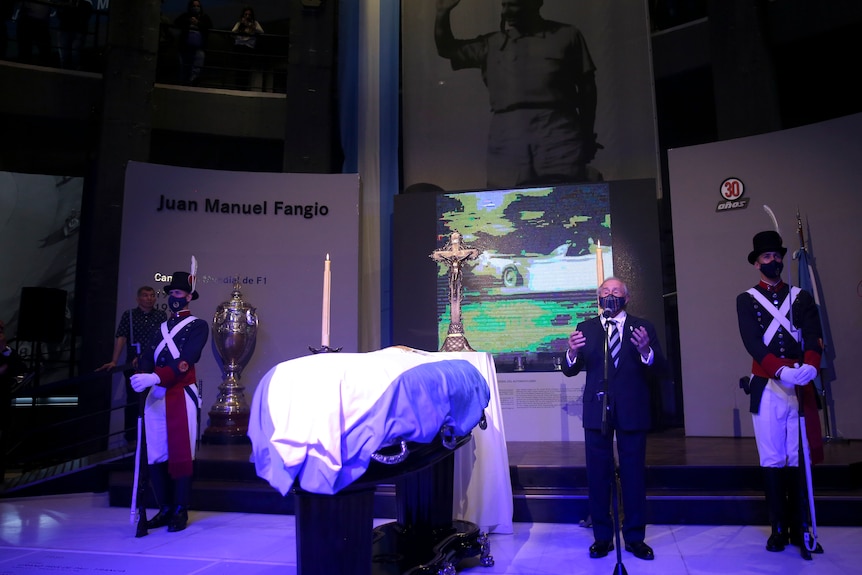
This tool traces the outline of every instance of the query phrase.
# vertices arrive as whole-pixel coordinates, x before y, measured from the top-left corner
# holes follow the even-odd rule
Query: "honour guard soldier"
[[[806,491],[800,474],[799,437],[799,403],[796,388],[801,387],[814,406],[813,424],[808,429],[812,448],[821,441],[812,381],[817,375],[822,353],[822,332],[818,309],[812,295],[806,291],[782,282],[783,259],[787,251],[778,232],[769,230],[757,233],[753,238],[753,248],[747,259],[759,273],[760,281],[756,286],[738,295],[736,299],[739,329],[745,348],[753,358],[749,393],[754,433],[764,477],[765,493],[771,530],[766,546],[767,551],[782,551],[788,543],[799,546],[803,556],[810,559],[810,553],[802,542],[803,515],[808,506]],[[823,553],[819,543],[813,552]],[[812,459],[815,463],[817,458],[812,451]]]
[[[143,368],[151,371],[132,375],[133,388],[139,392],[151,388],[145,404],[145,421],[150,479],[160,507],[158,513],[145,525],[149,529],[167,525],[170,532],[180,531],[186,528],[191,494],[191,484],[197,435],[199,402],[195,368],[208,338],[209,328],[205,321],[192,316],[188,306],[191,301],[198,299],[194,275],[196,263],[192,257],[192,274],[177,271],[172,275],[171,283],[164,288],[169,297],[169,319],[161,325],[161,341],[157,344],[151,364]]]

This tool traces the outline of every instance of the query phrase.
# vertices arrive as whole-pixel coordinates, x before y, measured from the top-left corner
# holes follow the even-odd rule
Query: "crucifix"
[[[450,322],[446,339],[440,351],[456,352],[461,351],[475,351],[470,346],[465,337],[461,317],[462,283],[462,267],[464,262],[478,258],[479,250],[461,244],[462,235],[457,231],[453,231],[450,235],[447,244],[441,249],[436,250],[429,256],[435,261],[444,263],[449,266],[448,278],[449,284]]]

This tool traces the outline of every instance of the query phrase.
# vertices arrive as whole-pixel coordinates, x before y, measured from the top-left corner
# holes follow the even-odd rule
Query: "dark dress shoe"
[[[168,525],[168,532],[176,532],[184,530],[186,528],[188,521],[188,516],[187,507],[183,506],[177,506],[174,511]]]
[[[601,541],[597,540],[590,546],[589,550],[589,554],[591,558],[601,558],[607,556],[609,552],[613,550],[614,546],[612,541]]]
[[[632,552],[637,558],[644,560],[651,560],[655,559],[653,549],[643,541],[636,541],[638,542],[626,543],[625,546],[626,551]]]
[[[145,525],[147,529],[154,529],[168,525],[171,520],[173,513],[173,509],[168,506],[162,506],[157,514],[151,519],[147,521]]]

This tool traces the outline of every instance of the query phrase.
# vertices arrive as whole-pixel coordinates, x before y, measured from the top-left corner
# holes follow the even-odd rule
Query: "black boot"
[[[173,507],[169,506],[161,506],[159,512],[152,518],[146,522],[146,529],[153,529],[169,525],[171,521],[173,513]]]
[[[766,544],[766,550],[772,552],[779,552],[785,549],[787,540],[786,529],[782,524],[778,523],[779,524],[772,524],[771,529],[771,533]]]
[[[784,486],[784,476],[782,468],[763,467],[765,495],[769,519],[772,530],[766,544],[767,551],[777,552],[785,550],[788,540],[786,523],[784,517],[784,507],[786,490]]]
[[[809,549],[806,539],[812,535],[808,532],[811,525],[809,520],[810,516],[807,488],[807,482],[803,480],[801,473],[804,473],[804,468],[796,467],[788,467],[784,469],[786,475],[785,482],[787,490],[787,515],[789,519],[789,543],[794,546],[799,547],[802,558],[806,560],[812,560],[811,553],[820,554],[824,552],[822,546],[814,541],[814,549]]]
[[[168,494],[172,491],[171,486],[171,481],[168,471],[167,463],[157,463],[149,466],[149,478],[153,491],[155,497],[160,509],[158,513],[151,519],[146,522],[146,529],[152,529],[162,527],[169,524],[173,510],[173,498]]]
[[[167,531],[170,532],[176,532],[184,530],[186,528],[188,521],[188,506],[177,505],[173,510]]]
[[[177,532],[185,529],[188,522],[188,509],[191,497],[191,476],[184,476],[186,477],[175,478],[173,482],[174,492],[174,500],[176,504],[173,510],[173,515],[168,526],[168,532]]]

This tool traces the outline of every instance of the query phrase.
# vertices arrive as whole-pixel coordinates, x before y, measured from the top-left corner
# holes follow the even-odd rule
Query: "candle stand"
[[[334,348],[327,345],[324,345],[319,348],[316,348],[312,346],[308,346],[308,348],[313,354],[326,353],[335,353],[341,351],[342,347]]]

